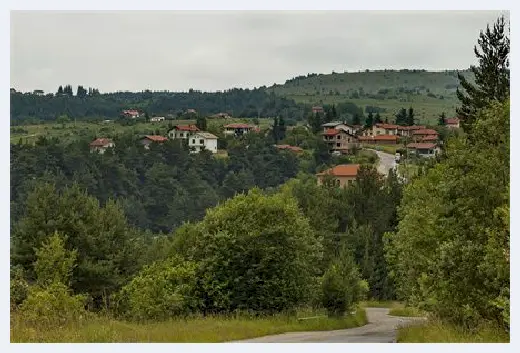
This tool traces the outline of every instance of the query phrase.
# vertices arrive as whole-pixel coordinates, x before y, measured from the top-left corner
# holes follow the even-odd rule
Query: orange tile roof
[[[165,138],[167,137],[156,135],[147,135],[142,139],[148,139],[154,142],[163,142],[169,139]]]
[[[419,130],[424,129],[427,127],[425,126],[418,126],[414,125],[412,126],[399,126],[398,129],[403,130]]]
[[[421,129],[413,132],[413,135],[438,135],[438,132],[436,130],[430,129]]]
[[[326,131],[321,134],[328,136],[333,136],[338,134],[339,132],[338,130],[334,129],[327,129]]]
[[[438,136],[436,135],[428,135],[423,138],[422,137],[422,141],[436,141],[438,140]]]
[[[287,145],[275,145],[275,147],[279,149],[283,149],[290,150],[296,152],[303,152],[303,149],[299,147],[295,146]]]
[[[433,143],[411,143],[406,146],[407,148],[420,149],[431,149],[436,147],[437,145]]]
[[[373,140],[392,141],[396,141],[400,138],[396,135],[377,135],[373,137],[375,139]]]
[[[172,128],[179,131],[200,131],[197,127],[196,125],[176,125]]]
[[[114,141],[110,140],[112,139],[104,138],[99,138],[93,141],[89,144],[92,147],[101,147],[106,146]]]
[[[350,177],[348,176],[353,177],[357,176],[360,165],[358,164],[347,164],[343,165],[338,165],[334,167],[317,174],[318,176],[327,175],[331,175],[340,177],[341,176]]]
[[[396,129],[400,126],[394,124],[378,123],[374,125],[379,128],[390,129]]]

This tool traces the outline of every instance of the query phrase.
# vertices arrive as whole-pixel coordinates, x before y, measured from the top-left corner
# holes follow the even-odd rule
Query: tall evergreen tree
[[[368,128],[372,127],[374,124],[374,120],[372,112],[370,111],[367,116],[365,126]]]
[[[479,109],[487,107],[491,101],[496,100],[502,102],[508,98],[510,93],[510,73],[509,66],[510,38],[505,34],[506,26],[505,20],[502,15],[493,26],[492,28],[488,25],[485,32],[481,31],[479,36],[478,43],[480,50],[475,45],[474,50],[475,54],[479,61],[479,67],[473,65],[469,68],[475,75],[475,85],[470,84],[463,75],[457,74],[464,92],[457,89],[457,96],[462,105],[455,110],[461,119],[461,124],[464,130],[469,133],[476,119],[476,114]]]
[[[196,121],[196,125],[200,130],[205,131],[207,128],[207,120],[205,116],[202,116],[198,115]]]
[[[408,113],[406,117],[406,125],[409,126],[413,126],[415,122],[415,116],[414,111],[412,107],[411,106],[408,110]]]
[[[381,117],[379,113],[380,112],[376,112],[374,119],[374,122],[375,124],[382,123]]]
[[[359,114],[357,113],[355,113],[353,117],[352,123],[354,124],[352,125],[361,125],[361,119]]]
[[[332,107],[331,113],[332,119],[336,119],[337,117],[337,112],[334,104]]]
[[[63,95],[64,91],[63,93],[63,87],[60,85],[57,92],[57,95]]]
[[[401,108],[397,114],[395,116],[396,118],[395,123],[398,125],[406,125],[407,121],[407,114],[406,109],[402,108]]]
[[[446,121],[446,116],[444,112],[443,111],[441,115],[439,115],[438,121],[438,125],[440,126],[444,126],[446,124],[445,119]]]

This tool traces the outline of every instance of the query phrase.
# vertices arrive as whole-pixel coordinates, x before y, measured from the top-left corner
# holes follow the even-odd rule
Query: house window
[[[202,139],[199,140],[199,141],[202,146],[204,144],[204,140]]]
[[[192,139],[192,144],[195,144],[195,139]]]
[[[340,181],[341,180],[337,179],[336,178],[335,183],[336,186],[340,186]]]
[[[350,186],[351,185],[353,181],[352,180],[348,180],[348,185]]]
[[[337,138],[338,140],[341,139],[341,135],[337,135]]]
[[[336,147],[341,147],[341,143],[336,143]]]

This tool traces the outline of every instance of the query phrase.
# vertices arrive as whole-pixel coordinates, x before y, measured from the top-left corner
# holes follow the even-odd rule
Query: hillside
[[[289,79],[282,85],[274,85],[268,88],[268,91],[280,96],[293,99],[298,103],[311,104],[336,104],[342,102],[351,102],[361,107],[366,111],[366,106],[376,106],[386,110],[380,115],[392,119],[399,108],[412,106],[422,123],[434,122],[443,111],[449,116],[455,114],[455,108],[458,102],[455,92],[459,84],[456,71],[430,72],[423,70],[380,70],[372,71],[324,74],[310,74]],[[472,73],[466,70],[461,72],[473,83],[474,78]]]

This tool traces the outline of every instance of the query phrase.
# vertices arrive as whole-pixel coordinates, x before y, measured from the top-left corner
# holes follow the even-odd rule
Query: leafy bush
[[[24,277],[23,269],[19,267],[11,268],[10,283],[10,300],[11,308],[14,308],[21,304],[27,297],[29,287],[27,282]]]
[[[77,322],[82,316],[86,315],[85,306],[87,298],[85,295],[71,295],[69,289],[65,284],[58,282],[52,282],[49,286],[45,287],[36,286],[29,289],[28,297],[22,304],[19,311],[26,322],[31,325],[63,325],[72,322]]]
[[[158,262],[146,267],[115,295],[118,311],[125,316],[136,320],[161,319],[181,315],[186,315],[196,310],[199,305],[199,300],[195,297],[194,288],[196,279],[195,275],[196,271],[196,265],[192,262],[185,262],[179,257],[173,257],[166,260]]]
[[[285,194],[264,195],[258,189],[254,189],[247,194],[241,194],[213,209],[208,210],[206,218],[193,229],[192,249],[188,252],[190,259],[199,262],[198,274],[199,280],[198,290],[204,303],[204,310],[212,312],[227,312],[242,310],[260,313],[270,313],[289,310],[309,301],[317,273],[318,261],[321,257],[322,247],[307,219],[300,211],[294,198]]]
[[[368,289],[368,285],[366,281],[361,281],[358,269],[354,261],[353,257],[349,251],[344,250],[340,252],[337,258],[333,260],[323,277],[322,284],[322,304],[327,309],[329,316],[343,316],[346,312],[350,312],[358,301],[363,299]]]

